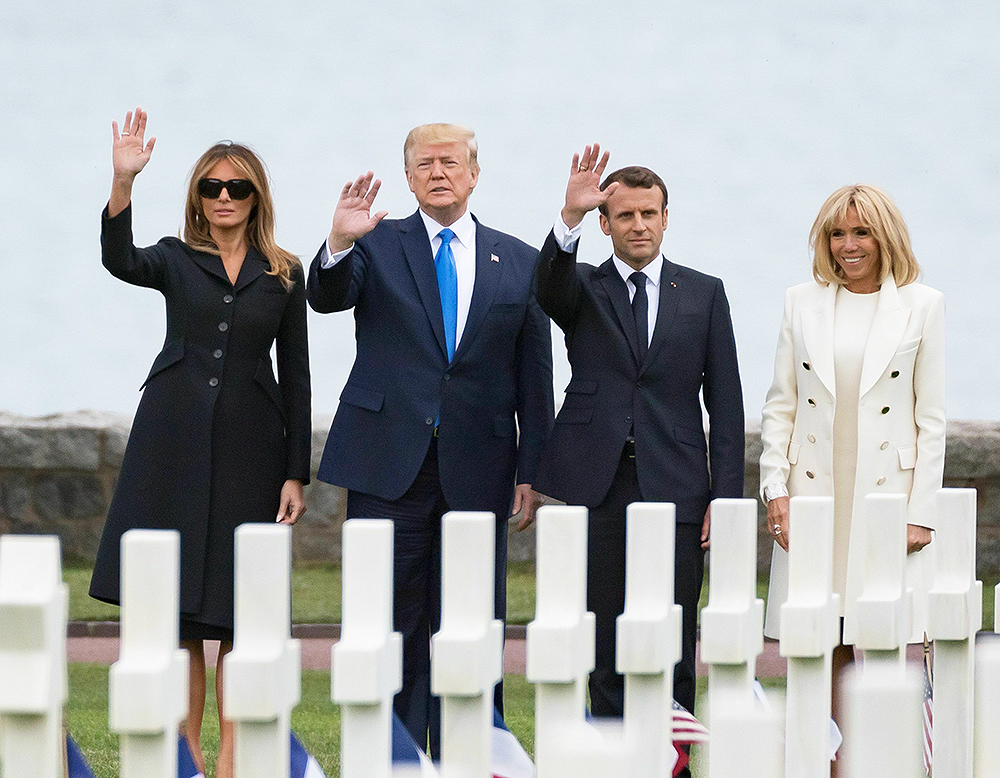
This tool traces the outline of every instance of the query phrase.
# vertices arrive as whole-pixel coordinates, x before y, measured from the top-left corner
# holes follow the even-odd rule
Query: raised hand
[[[563,222],[571,228],[577,225],[584,217],[586,213],[602,205],[619,186],[617,182],[610,184],[604,191],[600,191],[600,179],[609,161],[609,151],[601,157],[599,143],[586,147],[582,155],[574,154],[566,194],[566,201],[562,213]]]
[[[135,176],[143,169],[150,157],[156,140],[154,136],[144,145],[144,135],[147,119],[147,113],[137,106],[134,115],[131,111],[127,112],[120,134],[117,122],[112,121],[113,135],[113,164],[114,174],[111,193],[108,206],[109,217],[115,217],[130,205],[132,186]]]
[[[147,113],[137,106],[133,115],[131,111],[127,112],[120,135],[117,122],[112,121],[113,133],[113,161],[114,173],[116,177],[128,176],[134,178],[144,167],[149,160],[156,138],[152,137],[144,147],[144,136],[147,120]]]
[[[334,253],[347,249],[358,239],[371,232],[382,219],[388,215],[388,211],[379,211],[374,216],[370,215],[371,207],[381,184],[379,179],[373,180],[373,172],[369,171],[343,187],[335,212],[329,239],[330,248]]]

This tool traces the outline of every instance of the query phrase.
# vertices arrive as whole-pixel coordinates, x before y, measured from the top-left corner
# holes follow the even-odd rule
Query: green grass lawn
[[[336,565],[324,565],[295,568],[292,575],[292,617],[294,623],[339,623],[341,612],[341,592],[340,567]],[[64,577],[70,588],[70,619],[86,621],[118,620],[119,608],[91,599],[87,593],[92,569],[81,567],[69,567],[64,570]],[[513,624],[526,624],[534,618],[534,591],[535,571],[533,562],[510,563],[508,570],[508,623]],[[994,612],[993,589],[997,580],[984,581],[983,622],[987,629],[992,629]],[[766,600],[768,582],[766,575],[758,578],[758,596]],[[708,580],[707,574],[699,607],[704,607],[707,602]]]

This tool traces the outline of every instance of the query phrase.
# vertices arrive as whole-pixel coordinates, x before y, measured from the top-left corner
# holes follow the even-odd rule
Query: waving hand
[[[112,121],[113,135],[113,162],[114,176],[111,195],[109,201],[109,216],[114,217],[128,206],[130,202],[132,185],[135,177],[144,168],[150,157],[156,138],[152,137],[144,146],[144,136],[147,120],[147,113],[137,106],[134,112],[127,112],[120,134],[117,122]]]
[[[347,249],[358,239],[372,231],[375,227],[389,212],[380,210],[372,217],[370,213],[373,202],[381,184],[379,179],[373,180],[373,172],[369,171],[343,187],[334,215],[332,227],[329,239],[330,248],[334,253]]]
[[[602,192],[600,188],[600,179],[609,161],[609,151],[600,156],[600,145],[586,146],[582,156],[574,153],[566,194],[566,202],[561,214],[564,222],[570,229],[581,221],[586,213],[602,205],[619,186],[617,182],[611,184]]]

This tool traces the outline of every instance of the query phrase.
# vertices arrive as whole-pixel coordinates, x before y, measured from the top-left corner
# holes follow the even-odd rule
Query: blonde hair
[[[916,281],[920,274],[920,268],[913,253],[907,228],[899,210],[887,193],[876,187],[864,183],[841,187],[826,199],[810,231],[809,241],[814,254],[813,275],[818,283],[844,284],[845,280],[839,266],[830,251],[830,234],[834,228],[845,220],[849,208],[854,207],[861,222],[870,230],[878,245],[881,265],[879,277],[880,284],[891,274],[897,287]]]
[[[464,142],[467,146],[468,152],[468,162],[473,171],[478,173],[479,169],[477,156],[478,152],[478,144],[476,140],[474,131],[462,125],[439,123],[434,123],[416,126],[408,134],[403,146],[404,165],[407,169],[413,160],[413,150],[418,145]]]
[[[246,229],[247,242],[261,253],[271,266],[266,273],[277,277],[286,289],[291,289],[293,282],[291,277],[293,269],[301,266],[296,256],[278,246],[274,239],[274,210],[266,168],[257,155],[247,146],[229,141],[222,141],[209,148],[194,165],[189,182],[185,208],[184,242],[196,250],[219,255],[219,249],[211,237],[210,226],[204,215],[198,190],[198,182],[207,175],[213,166],[223,159],[227,160],[239,171],[240,175],[251,182],[256,194],[256,204],[251,210]]]

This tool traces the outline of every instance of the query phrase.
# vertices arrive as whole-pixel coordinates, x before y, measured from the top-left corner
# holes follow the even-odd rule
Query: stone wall
[[[34,418],[0,412],[0,533],[54,533],[60,535],[66,560],[90,562],[94,556],[128,436],[130,419],[124,415],[105,412],[85,411]],[[993,580],[1000,574],[1000,422],[951,421],[948,426],[945,485],[978,488],[979,526],[978,563],[980,575]],[[316,562],[340,560],[340,527],[345,509],[344,490],[314,480],[306,489],[308,512],[294,529],[294,549],[297,561]],[[749,423],[746,438],[746,495],[756,496],[758,486],[759,422]],[[534,532],[512,533],[510,537],[510,557],[516,560],[532,558],[534,549]],[[314,417],[312,469],[317,469],[332,417]],[[764,510],[760,507],[761,533],[758,548],[760,570],[768,568],[771,542],[763,523]]]

